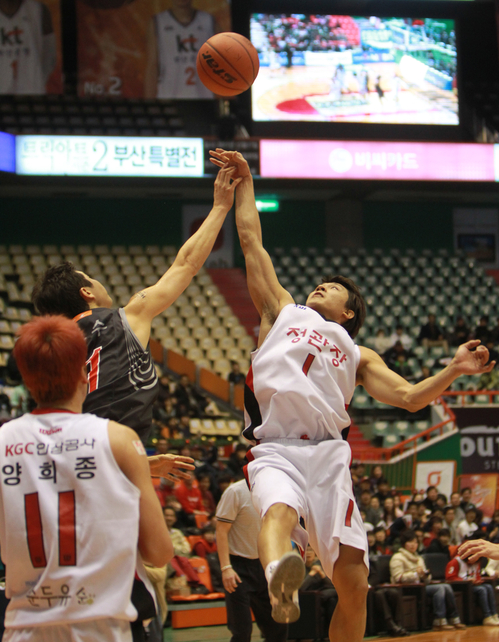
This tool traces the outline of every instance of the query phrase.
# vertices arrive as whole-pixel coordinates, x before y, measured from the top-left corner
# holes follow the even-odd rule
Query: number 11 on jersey
[[[90,357],[86,362],[86,365],[89,366],[88,379],[89,377],[88,388],[88,394],[98,389],[99,381],[100,357],[100,353],[102,349],[102,345],[93,351]]]

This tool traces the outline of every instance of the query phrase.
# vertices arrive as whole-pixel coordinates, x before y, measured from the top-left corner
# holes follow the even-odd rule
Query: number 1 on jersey
[[[308,377],[308,373],[313,362],[315,358],[315,355],[309,353],[303,365],[302,370],[306,377],[307,375]]]
[[[89,379],[88,388],[88,392],[90,393],[97,390],[99,382],[100,357],[100,353],[102,349],[102,345],[93,351],[90,357],[86,362],[86,365],[89,366],[89,371],[88,375]]]

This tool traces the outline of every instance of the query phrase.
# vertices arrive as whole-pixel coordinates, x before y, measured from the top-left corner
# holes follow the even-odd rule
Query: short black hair
[[[354,314],[353,318],[348,320],[342,324],[352,339],[356,337],[364,322],[366,315],[366,305],[359,288],[354,281],[347,277],[338,275],[326,276],[322,278],[322,283],[338,283],[347,289],[349,294],[346,305],[347,309],[352,310]]]
[[[77,272],[74,265],[69,262],[65,262],[49,268],[42,274],[34,285],[31,298],[37,312],[41,315],[63,315],[71,319],[89,309],[89,305],[80,294],[80,288],[93,286],[81,273]]]
[[[413,541],[417,539],[417,534],[416,536],[415,530],[409,529],[410,530],[403,531],[400,535],[400,541],[402,548],[408,542],[409,542]]]
[[[449,529],[445,528],[442,528],[439,532],[437,537],[446,536],[450,537],[451,534]]]

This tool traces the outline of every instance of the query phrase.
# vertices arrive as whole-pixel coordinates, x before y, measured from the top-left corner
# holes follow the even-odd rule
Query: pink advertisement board
[[[457,143],[382,142],[370,141],[319,141],[289,140],[261,140],[260,147],[261,176],[271,178],[332,179],[396,180],[425,181],[495,181],[494,163],[494,145]]]

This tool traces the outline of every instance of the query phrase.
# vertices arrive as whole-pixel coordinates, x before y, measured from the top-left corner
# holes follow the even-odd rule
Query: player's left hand
[[[241,153],[236,151],[227,151],[221,148],[216,148],[216,151],[211,150],[209,151],[210,157],[210,161],[215,165],[222,168],[228,166],[234,167],[236,171],[232,178],[244,178],[251,175],[251,172],[248,163]]]
[[[496,560],[499,560],[499,545],[482,539],[480,540],[471,540],[464,543],[458,548],[458,554],[462,559],[466,559],[470,563],[476,563],[481,557],[485,557]]]
[[[461,345],[458,349],[451,363],[454,367],[458,369],[460,374],[470,374],[468,375],[490,373],[497,363],[494,360],[487,365],[489,358],[489,351],[485,346],[481,345],[479,340],[472,340]],[[472,351],[474,347],[476,350]]]
[[[160,455],[155,455],[148,458],[150,469],[150,473],[152,477],[160,477],[165,478],[171,481],[177,481],[180,479],[189,479],[189,474],[182,471],[185,470],[195,470],[194,461],[191,457],[181,456],[170,454],[162,454]]]

